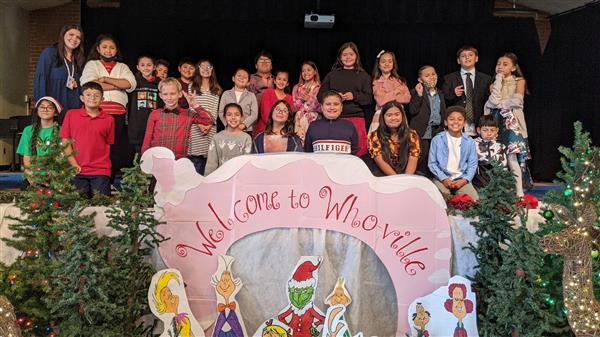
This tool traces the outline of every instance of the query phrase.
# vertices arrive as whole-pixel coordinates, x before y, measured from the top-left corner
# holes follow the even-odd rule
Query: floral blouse
[[[382,150],[381,143],[378,137],[378,132],[372,132],[368,137],[368,144],[369,152],[372,158],[382,155]],[[414,130],[410,129],[410,132],[408,140],[409,142],[409,156],[415,157],[419,157],[421,153],[419,138],[418,133]],[[390,140],[390,149],[392,153],[392,157],[389,162],[394,166],[398,165],[399,159],[398,153],[400,144],[396,141]]]

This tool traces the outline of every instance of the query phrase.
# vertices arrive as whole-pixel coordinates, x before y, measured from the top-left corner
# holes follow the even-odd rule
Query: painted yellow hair
[[[263,335],[264,337],[265,333],[269,333],[270,336],[272,336],[272,333],[276,333],[278,336],[283,337],[288,337],[288,334],[286,330],[280,326],[276,325],[267,325],[263,330]]]
[[[175,280],[180,285],[180,281],[177,274],[173,272],[164,272],[159,278],[156,284],[156,287],[153,295],[154,297],[154,303],[157,310],[160,314],[165,313],[166,309],[166,304],[161,300],[160,295],[161,291],[166,287],[171,280]]]

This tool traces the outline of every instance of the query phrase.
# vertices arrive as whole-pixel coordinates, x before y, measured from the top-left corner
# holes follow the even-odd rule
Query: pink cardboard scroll
[[[178,268],[188,282],[187,292],[193,312],[206,329],[214,317],[215,299],[214,290],[210,285],[211,275],[216,268],[219,254],[225,255],[232,244],[247,235],[272,228],[314,228],[332,230],[350,235],[370,246],[388,270],[396,292],[398,309],[398,333],[410,331],[406,319],[408,307],[413,299],[429,293],[448,282],[451,252],[450,230],[443,200],[435,186],[423,177],[402,175],[380,178],[373,177],[362,161],[355,156],[286,153],[274,155],[248,155],[234,158],[207,177],[196,174],[191,162],[186,159],[175,161],[172,152],[165,148],[157,147],[146,151],[142,157],[142,169],[157,178],[156,201],[166,217],[166,225],[160,226],[160,232],[171,238],[159,246],[161,256],[170,268]]]

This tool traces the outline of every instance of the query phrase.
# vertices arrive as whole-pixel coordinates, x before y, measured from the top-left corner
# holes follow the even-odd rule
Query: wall
[[[22,115],[26,114],[26,105],[24,97],[27,91],[27,74],[28,42],[27,38],[28,30],[28,12],[16,6],[0,3],[0,72],[1,76],[0,83],[0,118],[4,119],[16,115]],[[0,165],[8,165],[12,160],[12,142],[11,138],[4,138],[5,135],[0,135],[0,156]]]
[[[64,5],[45,9],[34,10],[29,12],[29,27],[30,31],[29,38],[29,52],[27,92],[31,97],[33,93],[33,89],[32,85],[36,67],[41,51],[57,42],[58,36],[63,25],[68,24],[79,24],[81,19],[80,12],[80,1],[76,0]]]

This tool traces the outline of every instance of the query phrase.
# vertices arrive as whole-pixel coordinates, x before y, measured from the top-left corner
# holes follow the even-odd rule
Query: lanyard
[[[68,73],[68,77],[70,78],[74,78],[75,72],[74,68],[74,64],[72,62],[71,67],[71,69],[70,70],[66,59],[65,57],[64,59],[63,59]]]

